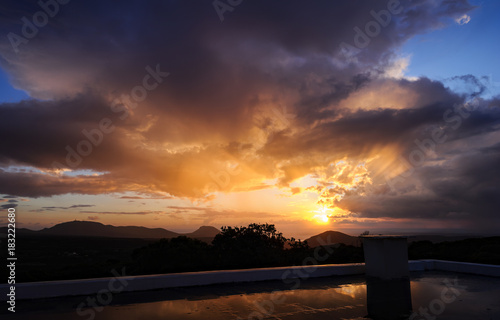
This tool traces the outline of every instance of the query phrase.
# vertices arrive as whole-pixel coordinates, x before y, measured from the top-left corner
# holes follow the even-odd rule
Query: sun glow
[[[326,215],[315,215],[314,217],[318,222],[323,223],[327,223],[329,221],[329,217]]]
[[[328,213],[330,209],[325,206],[322,206],[317,210],[313,212],[317,213],[313,216],[313,218],[317,223],[324,224],[328,223],[330,221],[330,217]]]

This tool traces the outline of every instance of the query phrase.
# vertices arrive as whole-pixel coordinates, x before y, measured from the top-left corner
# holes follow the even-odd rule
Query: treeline
[[[320,264],[363,262],[363,253],[361,248],[339,244],[320,249],[310,248],[307,243],[286,238],[271,224],[252,224],[246,227],[222,227],[220,232],[210,244],[202,241],[182,236],[176,238],[159,240],[105,238],[71,237],[49,236],[51,237],[25,236],[17,238],[17,256],[16,281],[27,282],[110,277],[112,269],[121,270],[124,266],[127,275],[138,275],[215,270],[270,267],[302,265],[307,257],[321,256]],[[8,270],[2,266],[0,270],[0,283],[6,281]],[[4,240],[1,246],[2,252],[6,252]],[[323,239],[326,243],[329,239]]]
[[[485,238],[475,238],[449,242],[433,243],[429,241],[422,241],[414,242],[409,245],[409,260],[426,259],[434,259],[477,263],[486,264],[491,264],[500,265],[500,237],[487,237]]]
[[[132,262],[131,255],[134,249],[147,245],[152,240],[86,237],[50,236],[28,236],[16,237],[16,282],[28,282],[106,277],[110,277],[112,269],[121,270],[121,267],[128,265]],[[6,283],[8,269],[3,264],[0,268],[0,283]],[[2,254],[7,251],[5,247],[6,243],[2,238],[1,244],[0,258],[7,259]]]
[[[275,225],[263,224],[252,224],[247,227],[223,227],[220,232],[210,244],[205,243],[198,240],[185,237],[179,237],[171,239],[164,239],[133,251],[133,262],[129,269],[132,274],[170,273],[177,272],[270,267],[301,265],[306,258],[314,256],[314,248],[310,248],[307,243],[286,238],[276,230]],[[363,262],[363,256],[362,249],[354,246],[337,245],[331,250],[322,249],[321,256],[326,258],[320,263],[338,263]]]
[[[286,238],[271,224],[252,224],[246,227],[224,227],[211,243],[181,236],[176,238],[159,240],[133,239],[65,237],[33,237],[25,236],[16,238],[16,281],[26,282],[110,277],[112,269],[121,270],[125,266],[127,275],[138,275],[215,270],[272,267],[302,265],[306,260],[308,264],[315,261],[320,264],[356,263],[364,261],[363,248],[339,244],[311,249],[307,243]],[[409,259],[436,259],[500,265],[500,237],[489,237],[450,242],[434,243],[427,241],[412,242],[409,246]],[[8,278],[8,270],[3,265],[0,269],[0,282],[5,283]],[[0,257],[5,259],[6,241],[0,241],[1,250]],[[327,239],[322,239],[324,243],[332,243]],[[320,255],[321,259],[311,259]]]

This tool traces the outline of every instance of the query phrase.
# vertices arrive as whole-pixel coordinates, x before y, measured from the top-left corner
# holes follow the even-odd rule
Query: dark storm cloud
[[[0,168],[0,193],[37,198],[70,193],[85,194],[101,194],[111,192],[122,192],[128,190],[127,185],[124,181],[119,182],[106,179],[106,176],[92,177],[83,177],[75,178],[33,173],[16,173],[8,172]],[[128,185],[133,190],[132,186]]]
[[[17,204],[2,204],[4,205],[0,205],[0,209],[1,208],[6,210],[10,208],[15,208],[19,205]]]
[[[373,20],[371,11],[387,10],[388,1],[333,2],[324,0],[306,3],[296,0],[284,3],[273,1],[251,1],[240,6],[232,18],[221,25],[211,4],[204,1],[185,2],[151,1],[146,4],[138,1],[123,2],[118,6],[96,1],[73,2],[60,8],[59,14],[52,19],[53,23],[40,29],[39,34],[23,46],[20,54],[14,54],[9,42],[2,43],[3,66],[12,73],[14,82],[35,95],[65,95],[77,92],[88,86],[121,92],[132,87],[142,75],[143,68],[149,63],[160,63],[171,72],[175,79],[165,90],[165,94],[178,104],[182,103],[205,102],[197,111],[209,116],[216,110],[227,113],[241,104],[248,92],[269,76],[305,91],[307,83],[299,79],[305,74],[314,71],[329,73],[332,80],[337,82],[349,80],[365,69],[366,64],[380,63],[390,58],[391,50],[412,36],[442,24],[444,18],[453,18],[470,11],[472,7],[461,1],[444,1],[440,7],[432,1],[401,1],[402,12],[391,17],[392,22],[381,31],[358,56],[364,65],[349,64],[341,73],[338,67],[328,65],[327,60],[333,57],[343,61],[339,45],[343,42],[354,45],[354,27],[365,28],[366,23]],[[3,13],[10,17],[21,16],[15,8],[22,6],[26,16],[41,9],[35,5],[28,9],[25,1],[18,1]],[[20,32],[20,20],[13,24],[10,18],[1,24],[2,33]],[[52,78],[43,85],[39,78],[49,74]],[[244,76],[244,84],[234,80]],[[234,108],[224,107],[229,102]],[[37,63],[43,57],[45,64]],[[79,63],[73,63],[76,55]],[[294,62],[293,57],[301,61]]]
[[[424,185],[407,188],[401,186],[394,192],[390,192],[387,187],[384,191],[374,192],[366,197],[353,193],[348,195],[338,203],[343,208],[360,213],[361,217],[377,218],[381,217],[398,218],[415,218],[430,219],[456,222],[460,224],[462,228],[477,228],[495,231],[496,226],[500,221],[498,214],[500,207],[500,144],[479,149],[471,154],[459,156],[441,165],[428,166],[418,169],[414,174]]]
[[[96,205],[71,205],[73,206],[66,207],[54,206],[42,207],[43,211],[49,211],[64,210],[79,208],[84,208],[93,207]]]
[[[110,212],[92,211],[80,211],[80,213],[90,214],[117,215],[142,215],[157,214],[161,214],[164,212],[160,211],[144,211],[124,212]]]
[[[90,130],[95,128],[101,119],[114,114],[106,109],[102,99],[89,96],[80,95],[72,99],[53,101],[43,101],[29,100],[14,104],[4,104],[0,106],[0,136],[6,137],[0,141],[0,163],[9,164],[13,160],[17,163],[41,167],[50,168],[55,160],[60,161],[67,155],[66,145],[74,145],[85,137],[81,131],[85,129]],[[109,137],[102,142],[109,151],[118,152],[109,141]]]
[[[401,85],[424,97],[433,96],[432,100],[421,98],[413,102],[414,108],[408,109],[395,109],[355,110],[343,110],[342,117],[319,124],[306,131],[302,131],[297,134],[289,134],[285,131],[277,133],[262,150],[263,153],[279,158],[288,158],[293,156],[297,149],[307,152],[324,152],[330,154],[336,154],[340,156],[355,157],[363,156],[377,146],[398,143],[403,147],[414,139],[416,132],[431,125],[443,124],[443,114],[455,105],[463,102],[463,98],[450,92],[440,83],[423,78],[411,82],[403,80],[397,82],[391,81],[390,85],[394,86]],[[485,128],[483,124],[495,121],[500,115],[492,112],[484,111],[484,114],[474,114],[472,123],[467,123],[467,128],[480,127]],[[304,119],[299,118],[299,121],[307,121],[307,124],[322,119],[320,114],[315,117]]]
[[[483,148],[472,154],[465,154],[452,161],[450,169],[444,169],[437,167],[432,167],[425,170],[422,174],[422,180],[427,188],[433,191],[438,198],[445,199],[449,202],[454,204],[451,211],[465,211],[469,212],[475,216],[483,216],[498,219],[498,210],[500,207],[500,199],[498,196],[500,193],[500,144],[495,145]]]
[[[147,200],[166,199],[173,199],[173,197],[169,197],[157,195],[151,195],[147,197],[145,196],[121,196],[120,199],[129,199],[140,200],[138,199]]]

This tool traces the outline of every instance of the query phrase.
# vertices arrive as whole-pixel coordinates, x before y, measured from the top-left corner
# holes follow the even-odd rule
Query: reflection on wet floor
[[[367,293],[367,308],[369,317],[376,319],[396,320],[409,318],[412,312],[411,289],[410,284],[410,280],[407,278],[392,280],[382,280],[370,277],[366,279]]]
[[[408,310],[413,304],[413,319],[418,320],[436,316],[440,319],[500,319],[500,279],[449,273],[431,272],[420,274],[412,274],[411,281],[390,283],[367,281],[361,276],[342,277],[300,280],[300,283],[286,284],[280,281],[173,289],[148,292],[125,293],[113,296],[113,303],[99,311],[92,309],[82,309],[78,315],[75,308],[87,297],[79,297],[19,302],[18,311],[14,316],[1,312],[1,319],[49,319],[54,320],[89,319],[93,314],[97,320],[131,319],[189,319],[193,320],[210,319],[271,319],[278,320],[367,319],[368,312],[375,319],[391,319],[391,314],[408,314]],[[289,290],[294,284],[298,289]]]

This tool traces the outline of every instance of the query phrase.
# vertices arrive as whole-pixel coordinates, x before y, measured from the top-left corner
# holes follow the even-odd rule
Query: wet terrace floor
[[[230,284],[139,292],[118,293],[104,299],[110,299],[109,305],[89,307],[89,301],[97,296],[85,296],[25,301],[18,301],[15,314],[8,312],[5,305],[0,312],[0,319],[16,319],[61,320],[84,319],[110,320],[115,319],[125,320],[140,319],[157,320],[162,319],[191,320],[214,319],[220,320],[233,319],[318,320],[327,319],[392,319],[394,314],[403,314],[408,306],[413,310],[406,313],[406,317],[413,320],[428,319],[450,320],[473,319],[500,319],[500,278],[478,276],[447,272],[411,273],[410,281],[395,283],[390,283],[367,281],[364,276],[349,276],[308,279],[289,279],[282,281]]]

